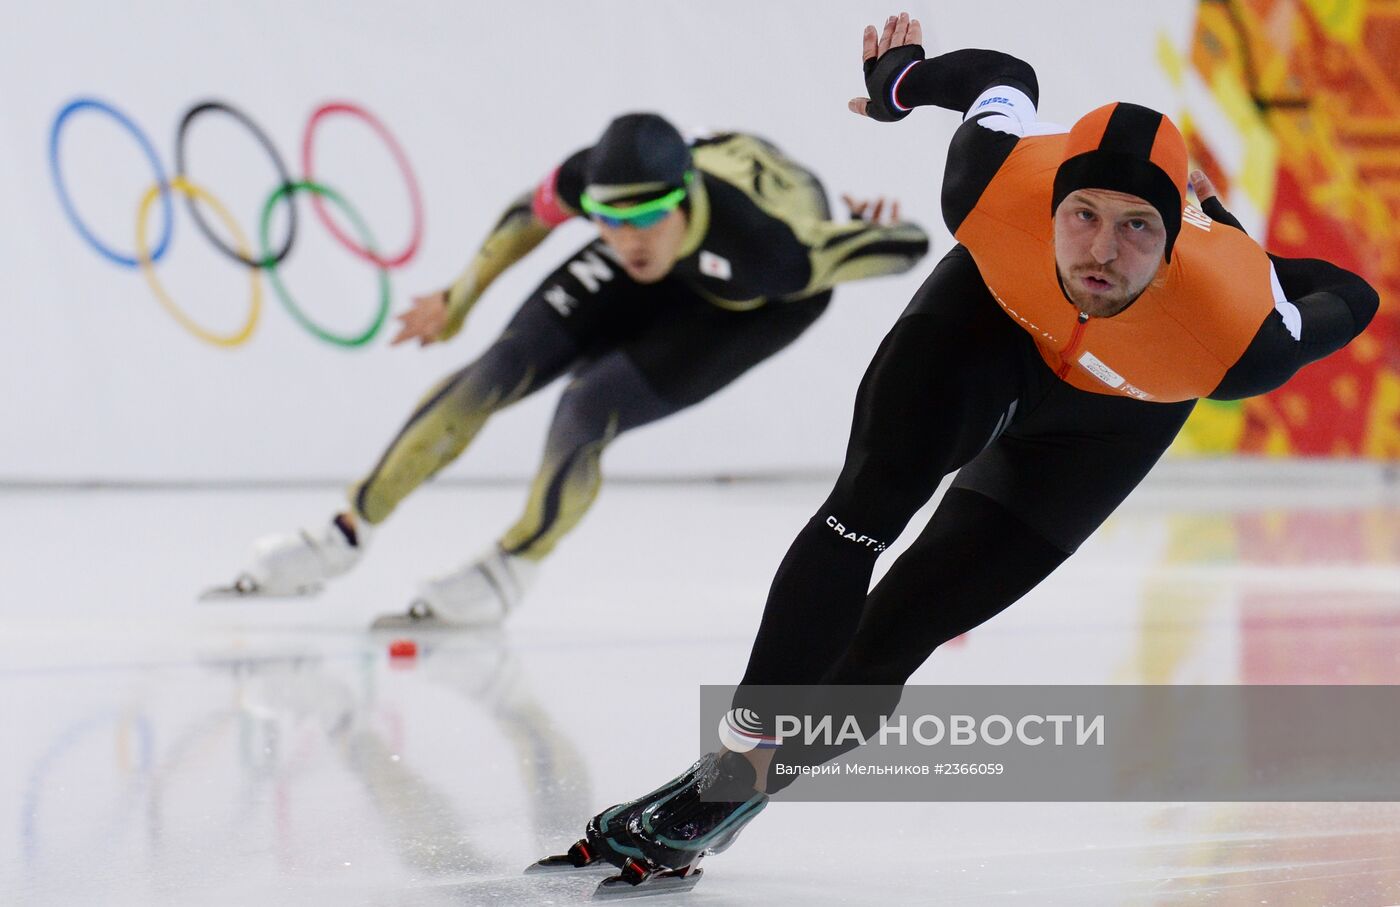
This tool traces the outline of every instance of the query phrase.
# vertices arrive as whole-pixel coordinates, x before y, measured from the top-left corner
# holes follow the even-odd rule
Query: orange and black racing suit
[[[1186,211],[1173,253],[1151,287],[1118,316],[1085,320],[1056,280],[1051,231],[1051,185],[1064,153],[1064,135],[1035,122],[1036,79],[1028,64],[998,52],[967,50],[920,62],[898,86],[902,108],[931,103],[967,114],[950,145],[942,197],[945,220],[960,243],[942,259],[880,346],[860,386],[845,465],[830,495],[801,530],[777,571],[736,704],[772,714],[760,685],[840,684],[899,685],[942,644],[991,618],[1023,596],[1068,557],[1136,487],[1175,437],[1199,397],[1231,399],[1270,391],[1306,364],[1339,349],[1364,329],[1377,308],[1377,294],[1359,277],[1322,261],[1271,259],[1218,203]],[[929,522],[874,589],[868,589],[876,559],[954,470],[959,473]],[[784,748],[781,762],[819,764],[840,750]],[[772,773],[768,790],[777,791],[798,775]],[[894,706],[887,693],[869,707],[882,714]]]

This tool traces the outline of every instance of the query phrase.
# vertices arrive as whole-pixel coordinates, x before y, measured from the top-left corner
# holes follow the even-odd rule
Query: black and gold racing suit
[[[678,262],[663,280],[645,286],[631,280],[601,240],[591,241],[549,275],[520,308],[497,341],[475,361],[443,380],[426,395],[369,475],[350,491],[356,515],[373,524],[383,522],[405,496],[460,455],[492,413],[526,397],[568,371],[572,377],[558,405],[524,514],[499,540],[504,551],[539,560],[583,517],[601,487],[600,454],[618,434],[669,415],[705,399],[793,341],[821,315],[836,283],[909,270],[928,250],[927,235],[914,224],[880,226],[861,221],[833,222],[820,180],[768,143],[750,135],[724,134],[692,143],[695,176],[686,199],[687,230]],[[510,207],[449,293],[449,321],[443,337],[451,337],[491,281],[540,243],[554,226],[579,212],[588,149],[568,157],[533,193],[522,196]]]

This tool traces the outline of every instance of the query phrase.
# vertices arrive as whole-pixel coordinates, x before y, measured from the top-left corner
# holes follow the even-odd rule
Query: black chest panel
[[[812,275],[808,251],[785,221],[762,210],[749,195],[732,185],[701,172],[709,202],[709,224],[699,249],[676,263],[674,275],[694,284],[707,293],[725,300],[739,301],[792,294],[805,287]]]

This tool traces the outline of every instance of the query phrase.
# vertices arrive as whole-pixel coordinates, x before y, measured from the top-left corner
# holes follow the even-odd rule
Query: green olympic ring
[[[379,306],[371,324],[361,333],[354,335],[338,335],[317,324],[305,314],[291,296],[280,278],[270,240],[272,213],[279,201],[296,191],[309,191],[334,203],[351,221],[364,247],[372,254],[376,254],[376,243],[367,225],[355,209],[337,192],[321,184],[309,181],[284,184],[273,191],[263,206],[260,220],[259,239],[261,246],[261,263],[279,299],[296,322],[313,335],[326,342],[344,347],[357,347],[368,343],[379,331],[389,312],[391,296],[387,268],[378,265],[380,292]]]

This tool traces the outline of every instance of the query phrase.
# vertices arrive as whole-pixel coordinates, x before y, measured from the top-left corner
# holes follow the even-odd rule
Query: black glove
[[[1225,209],[1218,196],[1213,196],[1200,204],[1201,210],[1215,221],[1229,225],[1243,232],[1247,232],[1236,217]]]
[[[891,102],[891,93],[895,82],[910,64],[925,60],[925,54],[921,45],[913,44],[890,49],[882,56],[866,60],[863,65],[867,92],[870,98],[867,108],[867,115],[879,122],[892,122],[903,119],[911,111],[895,109]]]

